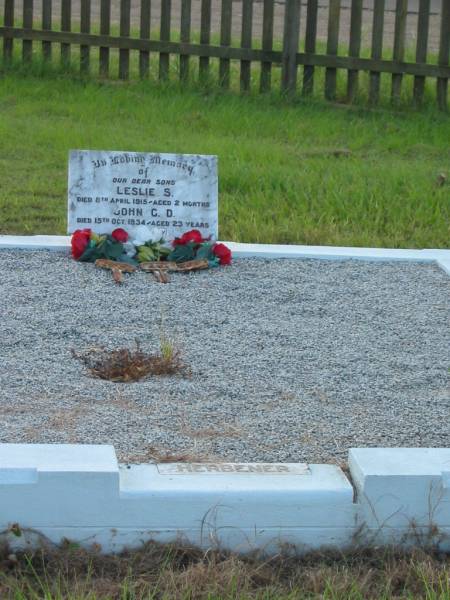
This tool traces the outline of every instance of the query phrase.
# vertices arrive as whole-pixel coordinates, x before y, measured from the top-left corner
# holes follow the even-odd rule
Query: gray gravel
[[[305,260],[238,260],[230,267],[187,275],[174,275],[169,285],[158,284],[145,273],[128,276],[122,288],[114,284],[109,273],[70,260],[63,253],[0,251],[1,368],[0,375],[0,442],[27,442],[113,443],[121,460],[140,461],[165,453],[241,461],[301,461],[316,462],[345,460],[349,446],[450,446],[450,278],[436,266],[427,264]],[[176,341],[192,371],[192,378],[160,377],[128,385],[93,379],[71,355],[71,348],[131,346],[137,337],[147,350],[157,350],[161,317],[166,334]]]

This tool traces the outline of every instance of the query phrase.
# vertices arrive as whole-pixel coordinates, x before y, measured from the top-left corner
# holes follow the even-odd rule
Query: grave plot
[[[169,284],[161,284],[149,273],[124,274],[124,284],[116,285],[109,272],[71,259],[66,252],[0,250],[2,357],[0,396],[0,442],[112,443],[122,461],[145,461],[162,457],[222,460],[244,462],[325,462],[345,460],[349,447],[374,446],[449,446],[448,416],[450,407],[449,341],[450,277],[436,265],[407,262],[374,263],[358,261],[235,259],[230,266],[187,273],[173,273]],[[93,376],[85,364],[73,356],[101,347],[111,350],[139,346],[148,354],[159,352],[161,338],[177,348],[187,369],[165,375],[153,375],[131,382],[110,381]]]

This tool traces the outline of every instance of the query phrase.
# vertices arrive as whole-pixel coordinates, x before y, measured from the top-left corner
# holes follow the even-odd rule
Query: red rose
[[[213,253],[219,258],[220,265],[227,265],[231,264],[231,255],[232,257],[231,250],[227,246],[221,243],[216,243],[212,248]]]
[[[91,229],[87,229],[77,230],[72,234],[71,243],[72,255],[74,259],[78,260],[86,249],[90,241]]]
[[[191,242],[195,244],[200,244],[205,241],[202,236],[201,231],[194,229],[185,233],[179,238],[175,238],[172,243],[173,246],[181,245],[185,245]]]
[[[117,241],[121,243],[126,243],[128,240],[129,236],[127,232],[124,229],[120,228],[116,228],[116,229],[112,231],[111,236]]]

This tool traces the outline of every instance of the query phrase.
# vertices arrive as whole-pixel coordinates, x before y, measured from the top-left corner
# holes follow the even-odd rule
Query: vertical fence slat
[[[4,9],[4,25],[7,27],[14,27],[14,0],[5,0]],[[3,42],[3,57],[6,62],[11,61],[13,53],[13,39],[4,37]]]
[[[305,37],[305,53],[315,54],[316,50],[317,25],[318,9],[318,0],[308,0],[307,7],[307,13]],[[314,65],[305,65],[303,75],[303,92],[306,96],[312,94],[314,86]]]
[[[362,24],[363,0],[353,0],[351,6],[349,52],[349,56],[354,57],[359,57],[361,48]],[[355,99],[358,92],[358,84],[359,72],[356,70],[348,70],[347,81],[347,98],[349,102],[353,102]]]
[[[296,56],[298,51],[299,39],[300,17],[300,0],[286,0],[285,5],[284,33],[283,38],[282,75],[282,87],[283,91],[291,93],[295,91],[297,82],[297,65]]]
[[[61,31],[71,32],[71,0],[61,0]],[[63,66],[67,66],[70,62],[70,55],[71,53],[70,44],[66,43],[61,43],[61,61]]]
[[[341,8],[341,0],[330,0],[329,5],[328,26],[327,55],[337,55],[338,51],[340,14]],[[325,75],[325,98],[329,100],[335,100],[336,96],[337,78],[337,69],[327,67]]]
[[[271,51],[273,48],[273,37],[274,15],[274,0],[264,0],[263,9],[262,40],[262,49],[266,51]],[[260,84],[260,92],[264,93],[270,90],[271,86],[271,75],[272,63],[264,61],[261,63]]]
[[[402,62],[404,60],[405,50],[405,43],[406,25],[408,4],[408,0],[397,0],[396,7],[395,25],[394,32],[393,60]],[[394,104],[399,102],[401,94],[401,89],[403,77],[402,74],[392,74],[391,93],[391,99]]]
[[[449,66],[450,40],[450,0],[442,0],[441,13],[440,45],[439,47],[438,64],[441,66]],[[437,78],[437,97],[438,105],[441,110],[447,110],[448,78]]]
[[[297,54],[299,50],[300,10],[302,0],[285,0],[283,48],[281,53],[282,87],[285,91],[295,91],[297,83]],[[418,0],[417,39],[414,64],[427,65],[430,18],[432,6],[431,0]],[[392,59],[395,64],[405,60],[406,42],[406,30],[409,0],[395,0],[395,26]],[[383,57],[383,41],[386,0],[374,0],[371,49],[371,59],[379,62]],[[359,57],[361,52],[363,0],[351,0],[349,57]],[[328,31],[326,55],[338,56],[341,0],[329,0]],[[438,66],[448,67],[450,48],[450,0],[442,0]],[[319,0],[304,0],[307,7],[305,35],[305,55],[316,53]],[[33,42],[25,32],[33,27],[34,0],[22,0],[23,16],[22,53],[24,62],[32,59]],[[263,0],[262,49],[269,52],[273,49],[274,33],[274,0]],[[253,0],[242,0],[242,16],[241,47],[251,49],[253,29]],[[222,0],[220,43],[223,48],[231,45],[232,20],[232,0]],[[201,0],[200,45],[209,45],[211,37],[212,0]],[[191,40],[192,0],[181,0],[180,42],[187,45]],[[151,39],[151,0],[140,0],[140,39]],[[131,35],[131,0],[120,0],[120,36],[125,39]],[[162,0],[160,41],[170,41],[171,25],[171,0]],[[325,74],[325,97],[330,100],[335,99],[337,87],[337,64],[330,62]],[[372,105],[379,101],[381,73],[375,63],[369,75],[369,100]],[[100,0],[100,34],[110,36],[111,18],[111,0]],[[61,32],[72,32],[72,0],[60,0]],[[90,33],[92,0],[80,0],[80,33]],[[448,78],[442,73],[437,79],[437,102],[442,109],[448,109]],[[248,91],[251,86],[251,61],[244,58],[240,60],[240,91]],[[261,62],[260,91],[266,91],[271,89],[272,64],[266,59]],[[42,31],[52,31],[52,0],[41,0],[42,14]],[[130,49],[119,48],[119,78],[129,78],[130,60]],[[429,75],[414,75],[414,101],[418,105],[423,101],[426,79]],[[15,0],[4,0],[3,24],[6,28],[14,26]],[[303,92],[307,94],[313,92],[314,66],[305,64],[303,75]],[[180,77],[183,82],[189,78],[190,55],[185,47],[180,53]],[[393,103],[400,99],[404,75],[393,72],[391,92]],[[228,88],[230,77],[230,59],[223,56],[220,60],[220,84]],[[151,54],[148,50],[140,50],[139,69],[141,77],[148,77]],[[90,44],[80,44],[80,69],[88,72],[90,63]],[[348,99],[353,99],[357,91],[357,70],[348,69]],[[109,48],[100,46],[100,73],[107,77],[109,69]],[[200,59],[200,79],[208,80],[210,72],[210,59],[207,52]],[[169,69],[169,52],[160,52],[160,79],[167,78]],[[13,41],[10,37],[3,37],[3,56],[5,60],[12,59]],[[71,43],[60,41],[62,63],[70,63]],[[41,44],[44,60],[51,60],[52,42],[44,39]],[[381,68],[388,72],[392,69],[380,62]],[[422,73],[430,72],[423,68]]]
[[[385,0],[374,0],[373,23],[371,57],[374,59],[381,59],[382,55],[384,23]],[[369,103],[375,105],[379,99],[381,76],[379,72],[370,72],[369,81]]]
[[[140,9],[140,39],[150,39],[151,23],[151,0],[141,0]],[[147,78],[149,74],[150,56],[150,52],[142,49],[139,53],[139,73],[141,78],[143,79]]]
[[[130,0],[120,0],[120,37],[130,37],[130,14],[131,4]],[[119,48],[119,79],[125,80],[129,78],[129,63],[130,53],[129,49],[123,48]]]
[[[416,59],[416,63],[426,63],[427,58],[429,23],[430,11],[430,0],[420,0],[419,5],[419,10],[417,32]],[[425,89],[425,77],[415,76],[414,81],[414,101],[416,105],[420,105],[422,103]]]
[[[210,41],[211,17],[211,0],[202,0],[201,7],[200,39],[200,44],[205,44],[209,45]],[[206,83],[209,77],[209,56],[201,56],[199,60],[199,77],[201,82]]]
[[[180,42],[186,43],[190,43],[191,27],[191,0],[182,0],[181,5]],[[189,79],[189,70],[190,64],[189,55],[181,54],[180,57],[180,80],[184,82]]]
[[[42,0],[42,30],[52,30],[52,0]],[[42,41],[42,49],[43,57],[44,61],[50,61],[52,53],[52,47],[51,42],[47,41]]]
[[[161,0],[160,34],[160,41],[170,41],[171,17],[171,0]],[[169,67],[170,57],[169,53],[160,52],[159,61],[159,80],[166,80],[169,75]]]
[[[80,9],[81,10],[80,17],[80,31],[83,33],[90,33],[91,21],[91,0],[81,0]],[[88,73],[90,66],[90,47],[87,45],[80,45],[80,69],[81,73]]]
[[[33,25],[33,0],[23,0],[23,27],[27,29],[31,29]],[[22,50],[23,60],[27,62],[31,60],[32,56],[32,40],[27,40],[25,37],[23,40]]]
[[[101,0],[100,9],[100,33],[103,35],[110,35],[111,6],[111,0]],[[100,47],[99,52],[99,73],[101,77],[108,77],[109,73],[109,59],[110,51],[109,47]]]
[[[226,47],[230,46],[231,42],[232,16],[232,0],[222,0],[221,11],[221,22],[220,41],[220,45]],[[225,90],[230,86],[230,59],[226,58],[221,58],[219,64],[219,83]]]
[[[252,42],[252,31],[253,9],[253,0],[243,0],[242,24],[241,39],[241,48],[251,48]],[[251,61],[241,60],[240,69],[240,86],[241,92],[246,92],[250,90],[251,78]]]

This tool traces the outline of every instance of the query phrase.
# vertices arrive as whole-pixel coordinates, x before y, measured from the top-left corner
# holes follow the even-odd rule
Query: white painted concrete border
[[[145,541],[173,542],[179,540],[205,548],[217,547],[242,552],[260,549],[268,553],[280,552],[280,546],[288,544],[300,552],[322,548],[344,549],[348,547],[387,544],[408,545],[421,543],[450,552],[450,449],[402,448],[367,448],[351,450],[349,463],[355,489],[337,465],[197,463],[118,465],[113,446],[42,444],[0,444],[0,542],[7,540],[15,549],[43,544],[58,544],[65,538],[87,547],[97,543],[104,552],[117,552],[126,547],[138,547]]]
[[[355,501],[351,484],[339,468],[331,465],[310,465],[305,475],[303,466],[284,480],[278,475],[260,477],[241,473],[209,474],[191,473],[171,475],[154,465],[126,466],[117,464],[113,447],[109,446],[0,444],[0,537],[19,547],[61,542],[65,537],[86,546],[100,544],[103,550],[115,552],[127,547],[135,547],[150,539],[165,542],[179,539],[207,548],[215,545],[243,552],[259,548],[269,553],[278,551],[281,545],[288,543],[303,551],[324,547],[342,549],[357,543],[364,545],[396,544],[401,545],[432,545],[450,553],[450,449],[367,448],[350,450],[349,464],[355,488]],[[414,250],[226,243],[236,257],[350,259],[374,261],[407,261],[434,262],[450,275],[450,250]],[[0,236],[0,248],[66,250],[70,250],[70,236]],[[18,538],[10,529],[16,522],[22,534]]]
[[[345,247],[288,245],[253,244],[230,242],[222,242],[228,245],[236,258],[248,258],[252,257],[269,258],[313,258],[333,260],[352,259],[371,261],[399,261],[434,262],[450,275],[450,250],[432,249],[396,249]],[[58,236],[46,235],[24,236],[0,235],[0,249],[45,250],[70,250],[70,236]]]

